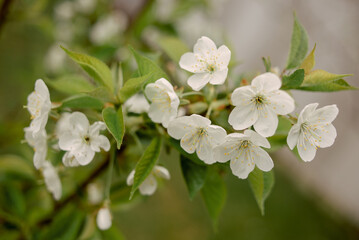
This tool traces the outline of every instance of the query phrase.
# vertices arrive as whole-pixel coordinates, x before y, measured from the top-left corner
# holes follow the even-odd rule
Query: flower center
[[[85,143],[88,144],[89,144],[91,139],[90,138],[87,134],[84,138]]]
[[[243,140],[240,145],[239,148],[240,149],[244,148],[245,149],[249,147],[250,143],[251,142],[247,140]]]
[[[207,67],[207,71],[211,73],[213,73],[215,70],[215,65],[213,64],[208,64]]]

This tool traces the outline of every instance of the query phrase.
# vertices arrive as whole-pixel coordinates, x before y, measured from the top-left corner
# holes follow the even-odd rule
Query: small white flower
[[[150,106],[148,102],[143,94],[138,93],[129,98],[124,104],[124,105],[127,109],[128,112],[131,112],[139,114],[146,112],[149,110]]]
[[[220,46],[218,49],[213,41],[207,37],[201,37],[194,46],[193,53],[191,52],[185,53],[181,58],[179,63],[180,67],[186,70],[195,74],[191,76],[188,80],[188,84],[193,90],[198,91],[204,87],[208,83],[215,85],[220,85],[224,83],[226,79],[228,71],[228,66],[230,59],[231,53],[229,49],[224,45]]]
[[[101,185],[97,183],[92,183],[88,185],[87,188],[88,199],[90,203],[95,205],[100,203],[103,199],[103,189],[102,185]]]
[[[47,87],[43,80],[39,79],[35,82],[35,91],[30,94],[27,99],[28,101],[27,108],[31,115],[32,120],[29,129],[32,133],[34,135],[39,134],[40,130],[44,129],[46,125],[48,120],[48,116],[51,109],[51,104],[49,92]]]
[[[251,130],[245,130],[243,134],[237,133],[233,133],[226,136],[225,142],[214,149],[214,157],[216,161],[221,162],[226,162],[230,160],[230,166],[233,174],[239,178],[243,179],[247,178],[250,172],[254,169],[255,165],[261,170],[266,172],[271,170],[274,165],[272,160],[268,153],[260,147],[270,148],[270,144],[267,139],[263,137],[257,133]]]
[[[34,135],[30,128],[29,127],[24,129],[25,133],[25,138],[28,144],[33,148],[35,153],[34,154],[33,160],[35,168],[38,169],[42,166],[46,159],[48,147],[47,146],[47,134],[44,128],[41,131]]]
[[[153,170],[141,184],[139,187],[139,190],[142,195],[151,195],[156,191],[157,187],[157,182],[156,177],[163,178],[168,180],[170,177],[169,171],[165,168],[161,166],[154,166]],[[127,178],[127,185],[131,186],[132,185],[133,185],[134,180],[135,170],[131,171],[131,172]]]
[[[42,173],[44,177],[46,188],[47,188],[49,192],[51,192],[55,200],[59,200],[61,198],[62,192],[62,187],[60,179],[57,172],[53,166],[49,161],[45,161],[41,167],[42,167]]]
[[[170,121],[176,118],[179,105],[180,101],[174,90],[172,86],[166,79],[162,78],[153,83],[148,84],[145,89],[145,94],[151,103],[148,113],[149,116],[153,122],[160,123],[165,127],[167,127]]]
[[[337,135],[335,127],[331,124],[333,120],[337,117],[339,111],[336,105],[332,105],[326,106],[316,110],[318,103],[313,103],[306,106],[301,112],[298,118],[298,122],[292,127],[288,134],[287,141],[288,145],[292,150],[296,145],[300,156],[304,161],[308,162],[313,160],[315,156],[317,148],[323,148],[330,147],[334,142]]]
[[[277,114],[284,115],[291,113],[295,107],[293,98],[284,91],[278,89],[281,87],[281,81],[277,75],[268,72],[260,75],[253,79],[251,85],[237,88],[233,93],[231,98],[233,106],[236,106],[230,114],[228,121],[235,130],[242,130],[251,126],[254,125],[254,129],[260,134],[265,137],[272,136],[276,131],[278,124],[278,119]]]
[[[181,139],[180,143],[182,148],[188,153],[192,154],[196,151],[198,157],[207,164],[211,164],[215,162],[215,160],[213,157],[213,148],[223,142],[226,135],[226,131],[222,127],[214,125],[211,125],[211,121],[209,119],[196,114],[192,114],[191,116],[180,117],[170,122],[168,129],[168,134],[172,137],[176,139]]]
[[[100,130],[107,129],[104,123],[100,121],[94,123],[90,126],[88,119],[83,113],[79,112],[75,112],[71,114],[68,120],[68,125],[67,130],[60,134],[59,139],[59,147],[63,150],[69,152],[64,155],[63,159],[63,163],[68,166],[76,166],[77,163],[81,165],[86,165],[90,163],[94,157],[95,152],[100,152],[100,147],[106,151],[110,150],[110,144],[108,139],[104,135],[100,135]]]
[[[102,207],[98,212],[96,219],[96,221],[97,225],[100,230],[106,230],[110,228],[112,224],[112,216],[110,211],[109,208],[105,207]]]

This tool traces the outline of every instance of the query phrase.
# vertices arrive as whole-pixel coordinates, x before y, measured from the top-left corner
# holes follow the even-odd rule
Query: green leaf
[[[107,229],[109,230],[101,231],[101,236],[102,234],[103,239],[110,239],[123,240],[125,239],[123,234],[120,231],[113,223],[111,227],[111,228]]]
[[[181,146],[180,145],[180,141],[172,138],[169,138],[168,143],[173,147],[183,156],[189,159],[198,165],[204,166],[208,166],[201,160],[200,160],[196,154],[197,153],[190,154],[183,150]]]
[[[216,228],[217,224],[218,218],[225,204],[226,198],[227,193],[226,186],[222,178],[217,171],[214,171],[214,169],[210,169],[212,170],[208,172],[206,180],[204,185],[201,191],[201,195],[205,203],[207,209],[214,225]]]
[[[339,79],[334,81],[320,84],[314,85],[303,86],[299,88],[300,90],[313,91],[329,92],[347,90],[357,90],[357,88],[350,85],[344,80],[343,79]]]
[[[301,64],[306,55],[308,48],[308,39],[306,31],[302,25],[299,22],[296,16],[297,15],[294,15],[294,19],[293,30],[291,40],[291,44],[290,51],[287,63],[286,69],[291,69],[295,68]]]
[[[130,199],[132,198],[135,192],[141,184],[147,177],[151,172],[153,168],[155,165],[160,153],[162,144],[162,141],[160,137],[155,137],[150,144],[146,149],[143,154],[141,158],[138,162],[135,168],[134,182],[132,186],[130,197]]]
[[[264,204],[272,189],[274,185],[274,175],[273,171],[268,172],[264,172],[260,170],[256,167],[249,175],[248,179],[249,183],[254,195],[261,212],[262,215],[264,215]]]
[[[29,180],[33,181],[35,180],[35,176],[34,167],[27,164],[25,160],[15,155],[3,155],[1,156],[0,157],[0,182],[5,182],[11,180],[9,179],[16,180],[24,180],[29,181]]]
[[[304,69],[305,73],[305,74],[309,74],[315,65],[315,55],[316,43],[310,54],[305,58],[300,67],[302,69]]]
[[[20,218],[24,218],[25,216],[26,206],[26,202],[25,197],[22,192],[20,187],[18,183],[12,182],[4,182],[6,183],[2,184],[0,194],[1,194],[0,199],[0,206],[1,206],[5,207],[5,211],[10,213],[15,216]]]
[[[86,92],[86,95],[99,99],[105,102],[115,102],[116,100],[115,98],[114,100],[114,95],[107,89],[109,88],[103,87],[99,87],[89,92]]]
[[[190,50],[186,44],[178,38],[176,37],[171,36],[167,36],[159,39],[159,44],[160,46],[163,50],[172,60],[178,64],[182,55],[185,53],[190,51]]]
[[[80,75],[67,75],[54,80],[45,80],[46,84],[47,84],[51,87],[60,92],[71,95],[88,92],[93,91],[96,87],[92,84],[82,76]]]
[[[126,81],[124,85],[119,91],[118,95],[122,103],[141,90],[144,86],[150,79],[152,75],[153,74],[147,74],[145,75],[140,77],[134,78],[132,78]]]
[[[295,72],[288,76],[283,76],[282,81],[282,85],[281,89],[285,90],[288,89],[294,89],[299,87],[302,83],[304,79],[304,71],[303,69],[299,69],[295,71]]]
[[[85,109],[90,108],[98,110],[100,110],[103,108],[104,104],[102,101],[96,98],[86,95],[78,95],[65,99],[62,103],[62,107],[75,108],[81,108]]]
[[[109,131],[116,140],[117,144],[117,148],[120,149],[123,139],[125,131],[124,121],[123,117],[122,108],[121,106],[117,111],[112,107],[108,107],[104,109],[103,108],[102,115],[105,123]]]
[[[316,85],[333,81],[338,80],[344,77],[351,76],[351,74],[336,74],[330,73],[324,70],[318,69],[320,70],[315,70],[310,73],[311,74],[306,75],[302,86],[311,85]]]
[[[190,200],[194,200],[193,199],[196,194],[203,186],[205,182],[207,173],[207,166],[200,165],[196,164],[192,161],[182,155],[181,154],[180,160],[182,172],[184,178],[186,183],[190,198]]]
[[[266,72],[271,72],[271,61],[269,56],[268,58],[262,57],[262,60],[265,67]]]
[[[154,62],[150,59],[140,54],[132,48],[130,46],[130,49],[132,52],[136,60],[138,67],[140,75],[140,76],[144,76],[148,74],[152,75],[148,78],[148,82],[154,82],[160,78],[164,78],[169,79],[166,73]]]
[[[67,49],[61,46],[62,48],[68,55],[71,58],[83,68],[96,82],[109,88],[112,93],[114,89],[114,85],[111,72],[107,65],[98,59],[84,54],[74,52]]]

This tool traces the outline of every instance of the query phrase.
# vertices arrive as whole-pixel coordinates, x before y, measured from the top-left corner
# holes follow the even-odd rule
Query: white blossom
[[[182,148],[188,153],[192,154],[192,153],[196,152],[198,157],[207,164],[211,164],[215,162],[215,160],[213,157],[213,148],[223,142],[226,135],[226,131],[222,127],[214,125],[211,125],[211,121],[209,119],[196,114],[192,114],[191,116],[180,117],[170,122],[168,129],[168,134],[172,137],[176,139],[181,139],[180,143]]]
[[[87,189],[88,199],[90,203],[95,205],[100,203],[103,199],[103,186],[98,183],[90,183],[87,187]]]
[[[95,152],[100,152],[100,147],[106,151],[110,150],[110,143],[108,139],[104,135],[100,135],[100,130],[106,129],[105,123],[98,121],[90,125],[88,119],[83,113],[79,112],[75,112],[71,114],[68,120],[68,125],[66,131],[59,135],[59,146],[61,150],[68,151],[63,158],[63,163],[68,166],[76,166],[78,162],[78,164],[82,165],[86,165],[90,163],[94,157]]]
[[[42,173],[44,177],[46,188],[47,188],[49,192],[51,192],[55,200],[59,200],[61,198],[62,192],[62,187],[60,179],[57,172],[53,166],[49,161],[45,161],[42,165]]]
[[[166,180],[170,179],[170,175],[169,171],[165,168],[161,166],[154,166],[153,170],[141,184],[139,187],[139,190],[142,195],[151,195],[156,191],[157,187],[157,182],[156,177],[161,178],[168,179]],[[134,169],[128,176],[127,179],[127,185],[131,186],[132,184],[133,186],[135,171]]]
[[[79,12],[88,14],[89,13],[93,12],[95,9],[97,4],[97,0],[76,0],[75,3],[76,10]]]
[[[271,170],[274,165],[272,160],[268,153],[260,147],[270,148],[270,144],[267,139],[263,137],[257,133],[251,130],[245,130],[243,134],[239,133],[233,133],[226,136],[225,142],[218,146],[214,150],[214,157],[216,161],[221,162],[226,162],[230,160],[230,167],[233,174],[239,178],[243,179],[247,178],[249,174],[254,168],[256,166],[261,170],[266,172]]]
[[[110,211],[108,207],[103,207],[98,211],[97,215],[96,220],[97,225],[100,230],[106,230],[110,228],[112,224],[112,216]]]
[[[207,37],[201,37],[194,46],[193,53],[191,52],[185,53],[181,58],[179,63],[180,67],[190,72],[195,73],[188,80],[188,84],[193,90],[198,91],[204,87],[208,83],[215,85],[220,85],[224,83],[227,77],[228,69],[228,65],[230,60],[231,54],[230,50],[224,45],[220,46],[218,49],[213,41]]]
[[[42,166],[46,159],[48,147],[47,146],[47,134],[45,130],[46,129],[39,130],[41,131],[34,135],[30,128],[29,127],[24,129],[25,133],[25,139],[30,146],[34,149],[34,155],[33,160],[35,168],[38,169]]]
[[[129,98],[124,104],[128,112],[131,112],[139,114],[144,113],[149,111],[150,106],[148,102],[143,94],[138,93]]]
[[[233,93],[231,98],[232,103],[235,107],[229,116],[228,122],[231,124],[234,129],[241,130],[254,125],[254,129],[260,134],[265,137],[272,136],[276,131],[278,124],[278,119],[277,114],[284,115],[291,113],[295,107],[293,98],[288,94],[285,91],[279,90],[281,86],[281,81],[277,75],[268,72],[260,75],[253,79],[251,85],[237,88]]]
[[[151,101],[150,107],[148,113],[149,116],[153,122],[160,123],[165,127],[167,127],[170,121],[176,118],[179,105],[180,102],[178,97],[174,90],[172,86],[166,79],[162,78],[153,83],[148,84],[145,89],[145,94],[147,98]]]
[[[332,125],[332,121],[337,117],[339,111],[336,105],[331,105],[327,106],[317,109],[318,103],[313,103],[306,106],[301,112],[298,118],[298,122],[292,127],[288,134],[287,141],[288,145],[292,150],[296,145],[300,156],[304,161],[308,162],[313,160],[315,156],[317,148],[323,148],[330,147],[334,142],[337,135],[336,128]]]
[[[48,120],[48,116],[51,109],[51,104],[49,92],[47,87],[43,80],[39,79],[35,82],[35,91],[30,94],[27,99],[28,101],[27,108],[31,115],[32,120],[28,129],[28,131],[31,131],[34,136],[38,134],[40,131],[44,129],[46,125]]]

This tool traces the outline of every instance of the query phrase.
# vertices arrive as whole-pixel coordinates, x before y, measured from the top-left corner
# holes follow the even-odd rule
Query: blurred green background
[[[214,230],[202,201],[198,195],[191,203],[181,174],[178,156],[173,154],[169,156],[162,156],[161,162],[170,169],[172,177],[170,181],[163,183],[155,195],[120,209],[114,212],[114,225],[118,227],[126,239],[245,239],[359,239],[359,230],[351,221],[325,202],[314,192],[306,190],[296,179],[287,175],[285,167],[278,164],[275,170],[275,185],[272,193],[266,203],[266,216],[261,215],[247,182],[230,175],[226,177],[228,192],[227,202],[219,220],[218,230]],[[49,78],[59,76],[63,72],[72,72],[76,69],[68,59],[64,68],[56,72],[50,71],[46,61],[49,48],[55,43],[60,43],[54,29],[60,20],[54,16],[57,7],[62,1],[30,0],[13,0],[10,5],[5,22],[0,29],[0,154],[11,154],[24,157],[31,166],[31,150],[20,142],[23,138],[23,128],[29,124],[29,115],[23,107],[26,103],[26,97],[32,91],[35,80],[39,78]],[[186,18],[186,13],[196,6],[211,16],[214,4],[206,1],[184,1],[174,13],[175,21],[170,15],[167,20],[156,19],[156,8],[165,8],[170,1],[151,2],[151,14],[145,11],[146,1],[109,1],[99,0],[92,13],[82,15],[80,19],[74,18],[76,36],[70,41],[63,41],[67,46],[97,56],[110,64],[114,60],[112,56],[118,54],[119,44],[126,48],[128,43],[150,49],[151,45],[143,35],[154,30],[181,35],[180,27],[176,28],[175,22],[182,18]],[[102,44],[94,44],[84,29],[94,25],[101,16],[120,9],[128,18],[128,26],[131,26],[133,31],[120,31],[114,40]],[[8,223],[3,217],[4,212],[16,216],[17,210],[13,211],[6,200],[13,187],[29,195],[25,182],[15,178],[6,178],[0,168],[0,239],[20,239],[19,235],[10,233],[18,227]],[[26,204],[30,209],[32,204]]]

